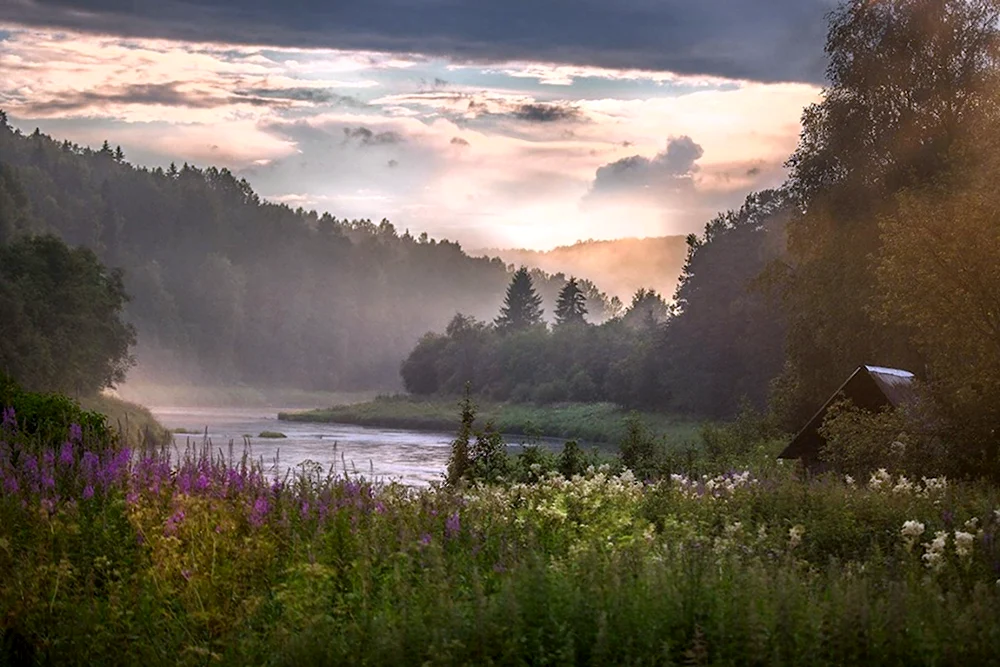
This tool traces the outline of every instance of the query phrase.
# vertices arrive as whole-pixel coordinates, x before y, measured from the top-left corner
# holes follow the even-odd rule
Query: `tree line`
[[[347,220],[263,201],[249,185],[225,169],[185,166],[153,169],[129,165],[122,150],[106,143],[97,150],[55,140],[37,131],[22,135],[0,111],[0,246],[49,233],[72,248],[86,248],[117,282],[125,319],[138,341],[133,353],[153,376],[176,382],[244,383],[333,390],[398,387],[398,363],[426,330],[443,327],[456,310],[483,315],[498,306],[511,269],[498,259],[469,257],[457,243],[398,231],[389,221]],[[65,363],[48,359],[61,345],[46,345],[33,333],[51,328],[51,321],[36,317],[29,326],[23,317],[0,324],[17,330],[19,336],[0,341],[0,366],[31,386],[28,368],[49,368],[41,388],[65,388],[55,375],[70,375]],[[600,316],[614,305],[592,282],[581,282],[589,307]],[[564,278],[535,271],[533,277],[545,298],[553,301]],[[121,372],[95,374],[97,385],[121,380]],[[93,345],[81,336],[72,343],[77,347]],[[93,384],[76,379],[71,386]]]

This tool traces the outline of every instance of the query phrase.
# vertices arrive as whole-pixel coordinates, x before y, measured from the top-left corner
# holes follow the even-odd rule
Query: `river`
[[[175,445],[182,450],[188,442],[201,445],[206,433],[214,448],[226,452],[232,440],[237,454],[241,453],[245,435],[250,435],[252,458],[262,459],[269,472],[281,475],[306,461],[318,462],[326,471],[332,467],[338,473],[347,472],[385,481],[394,480],[413,486],[427,486],[430,482],[443,480],[454,434],[385,429],[338,424],[283,422],[276,420],[280,408],[151,407],[152,414],[166,427],[172,430],[180,428],[197,431],[195,435],[176,434]],[[263,431],[276,431],[287,435],[282,439],[264,439],[256,436]]]

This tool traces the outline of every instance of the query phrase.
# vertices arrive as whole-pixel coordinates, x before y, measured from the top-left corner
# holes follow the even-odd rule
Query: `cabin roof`
[[[828,410],[834,403],[842,398],[850,399],[857,407],[874,412],[889,406],[897,407],[911,403],[915,400],[914,382],[915,376],[908,371],[886,367],[865,365],[857,368],[851,375],[831,396],[805,425],[778,458],[799,458],[818,459],[820,450],[826,442],[819,432]]]

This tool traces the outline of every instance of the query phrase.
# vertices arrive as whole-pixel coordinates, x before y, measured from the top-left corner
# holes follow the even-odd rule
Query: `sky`
[[[0,106],[19,130],[43,132],[84,145],[119,144],[130,162],[150,166],[188,163],[229,167],[268,199],[348,218],[390,219],[398,229],[461,241],[466,248],[503,247],[549,248],[581,240],[697,233],[716,212],[738,206],[750,191],[779,185],[785,177],[784,162],[797,143],[802,108],[818,100],[823,86],[825,17],[834,0],[336,0],[0,0]]]

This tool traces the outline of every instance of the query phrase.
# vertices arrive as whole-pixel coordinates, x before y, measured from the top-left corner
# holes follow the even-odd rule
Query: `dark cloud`
[[[471,145],[468,141],[460,137],[455,136],[450,140],[450,144],[452,145],[465,147]]]
[[[401,143],[406,140],[400,133],[393,131],[376,132],[364,126],[360,126],[355,128],[343,128],[344,137],[344,141],[356,140],[361,146],[370,146],[389,145]]]
[[[204,92],[178,90],[176,83],[163,84],[134,84],[100,90],[79,91],[69,92],[50,100],[32,103],[27,107],[30,113],[41,115],[56,113],[75,112],[94,107],[102,107],[112,104],[131,104],[167,106],[195,109],[209,109],[228,105],[238,101],[257,105],[262,104],[273,104],[274,100],[267,100],[257,97],[243,96],[235,97],[226,95],[222,96]]]
[[[542,123],[581,119],[582,115],[578,108],[565,105],[551,104],[530,103],[519,105],[513,109],[512,114],[516,119]]]
[[[703,156],[703,149],[690,136],[669,139],[667,149],[651,158],[637,155],[624,158],[603,166],[597,170],[591,190],[590,196],[625,194],[648,194],[655,196],[670,194],[682,189],[689,189],[692,185],[691,177],[698,170],[697,161]]]
[[[105,34],[303,48],[318,47],[370,50],[443,56],[462,61],[494,61],[526,60],[614,68],[636,68],[767,81],[823,81],[825,15],[838,0],[621,0],[613,3],[606,0],[481,0],[473,3],[456,0],[299,0],[291,4],[268,0],[56,0],[8,0],[0,3],[0,20],[27,25],[85,30]]]
[[[353,97],[337,94],[327,89],[323,89],[303,87],[294,87],[290,88],[254,88],[235,91],[237,95],[260,99],[293,102],[306,102],[318,104],[329,104],[346,107],[357,108],[366,107],[366,103]]]

